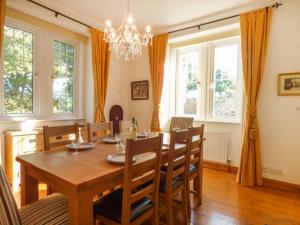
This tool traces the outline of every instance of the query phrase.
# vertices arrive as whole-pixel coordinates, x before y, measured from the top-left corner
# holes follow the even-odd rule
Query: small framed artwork
[[[291,73],[279,74],[278,79],[278,95],[282,96],[287,95],[300,95],[300,72],[296,73]]]
[[[145,100],[149,99],[149,92],[148,87],[149,89],[148,80],[145,80],[141,81],[131,82],[131,99],[134,100]]]

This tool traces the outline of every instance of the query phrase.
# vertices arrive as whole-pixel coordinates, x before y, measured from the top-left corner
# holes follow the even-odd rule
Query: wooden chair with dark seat
[[[169,128],[169,133],[171,133],[174,129],[178,130],[182,130],[187,129],[193,126],[193,122],[194,118],[192,117],[172,117],[171,120]]]
[[[187,173],[188,179],[187,187],[188,193],[188,198],[189,216],[191,213],[191,208],[190,193],[192,193],[196,195],[197,199],[197,203],[200,204],[202,203],[202,187],[203,165],[203,153],[204,131],[204,125],[199,126],[201,127],[195,127],[191,128],[191,140],[189,149],[190,155],[189,160],[188,175]],[[193,187],[191,190],[190,182],[193,181]]]
[[[91,142],[96,142],[101,141],[101,139],[107,136],[112,136],[113,134],[113,125],[111,121],[110,122],[98,123],[88,123],[87,127],[88,129],[88,141]]]
[[[79,137],[79,125],[77,124],[73,124],[75,125],[61,126],[51,127],[45,126],[43,127],[44,141],[44,150],[47,151],[51,150],[64,148],[66,144],[69,144],[75,141],[78,141]]]
[[[54,194],[46,197],[31,204],[25,206],[18,210],[13,194],[11,190],[6,176],[0,164],[0,225],[30,225],[34,224],[53,225],[67,225],[69,216],[68,213],[68,199],[64,195],[60,194]]]
[[[167,214],[166,212],[167,220],[167,225],[174,225],[173,210],[173,200],[175,196],[181,193],[182,201],[181,201],[183,209],[182,211],[183,213],[184,224],[189,224],[188,212],[187,181],[187,173],[189,160],[188,159],[189,155],[190,135],[190,129],[184,130],[171,132],[169,149],[168,154],[168,162],[164,170],[162,166],[160,181],[160,197],[163,198],[166,204]]]
[[[158,225],[158,199],[159,179],[162,143],[162,135],[146,139],[132,140],[134,139],[127,139],[126,144],[125,162],[123,188],[120,188],[101,198],[94,203],[94,212],[97,221],[103,224],[111,224],[115,225],[119,224],[126,225],[130,224],[135,225],[141,224],[147,220],[151,219],[153,225]]]

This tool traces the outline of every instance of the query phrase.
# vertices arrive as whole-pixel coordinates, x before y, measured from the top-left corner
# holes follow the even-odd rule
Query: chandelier
[[[124,17],[120,27],[117,30],[113,28],[110,20],[106,20],[106,27],[104,30],[104,39],[109,45],[109,50],[115,54],[117,58],[122,57],[127,61],[134,59],[142,55],[142,47],[147,47],[149,43],[151,44],[152,39],[153,35],[152,35],[150,26],[146,26],[145,33],[141,34],[134,23],[132,16],[130,15],[129,4],[129,0],[127,2],[127,10]]]

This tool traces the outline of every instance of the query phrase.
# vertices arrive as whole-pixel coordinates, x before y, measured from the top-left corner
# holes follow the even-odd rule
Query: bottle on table
[[[130,130],[130,138],[135,139],[136,139],[137,135],[137,127],[135,118],[132,118],[132,120]]]

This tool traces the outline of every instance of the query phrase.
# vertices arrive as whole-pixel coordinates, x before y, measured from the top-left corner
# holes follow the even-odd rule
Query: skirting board
[[[238,169],[237,167],[231,166],[224,164],[213,162],[207,161],[203,161],[203,166],[204,168],[208,168],[222,171],[233,173],[237,173]]]
[[[267,178],[263,178],[263,186],[269,188],[277,189],[281,190],[288,191],[300,194],[300,185],[280,181]],[[217,163],[213,162],[205,161],[203,163],[203,167],[227,172],[234,173],[236,174],[238,170],[238,167],[231,166],[224,164]]]

